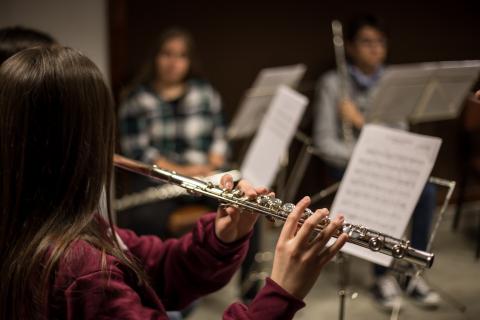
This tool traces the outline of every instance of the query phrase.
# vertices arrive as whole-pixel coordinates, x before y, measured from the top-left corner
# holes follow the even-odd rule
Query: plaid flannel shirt
[[[207,164],[209,152],[225,156],[228,148],[225,136],[225,130],[221,107],[221,99],[217,92],[206,82],[198,80],[189,80],[186,93],[177,102],[170,102],[163,100],[150,86],[140,86],[130,94],[127,100],[121,105],[119,113],[120,119],[121,146],[123,154],[134,159],[153,164],[157,160],[162,157],[179,164]]]

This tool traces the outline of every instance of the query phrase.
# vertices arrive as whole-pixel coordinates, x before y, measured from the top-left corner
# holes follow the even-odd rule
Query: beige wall
[[[108,43],[107,4],[107,0],[84,0],[80,1],[70,0],[0,0],[0,27],[19,25],[38,29],[47,32],[57,39],[61,44],[75,48],[81,51],[90,57],[98,66],[105,76],[109,80]]]

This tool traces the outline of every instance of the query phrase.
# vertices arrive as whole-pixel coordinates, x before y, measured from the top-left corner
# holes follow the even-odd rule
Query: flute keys
[[[350,223],[347,223],[343,224],[341,228],[343,233],[346,233],[350,238],[353,234],[353,229],[351,224]]]
[[[232,191],[232,195],[236,198],[240,198],[245,194],[239,189],[233,189]]]
[[[347,233],[350,238],[355,239],[364,239],[366,236],[367,229],[363,226],[359,226],[353,225],[349,223],[346,223],[342,226],[343,232]]]
[[[258,204],[262,206],[267,206],[269,202],[270,198],[269,196],[263,195],[258,197],[257,198],[256,200],[257,204]]]
[[[292,212],[295,208],[295,205],[291,203],[285,203],[286,204],[283,204],[281,209],[283,209],[281,210],[287,214],[287,215]]]
[[[275,210],[280,210],[282,206],[282,204],[283,204],[281,200],[277,198],[272,198],[270,205],[270,209],[271,208]]]
[[[368,243],[369,247],[372,251],[379,251],[383,246],[383,241],[377,237],[372,237],[369,241]]]
[[[366,227],[364,226],[360,226],[359,229],[359,235],[361,238],[365,238],[367,234],[367,230],[368,231]]]
[[[402,245],[397,244],[392,247],[392,256],[395,258],[402,259],[404,257],[405,251],[404,247],[400,246]]]
[[[257,203],[258,204],[267,208],[278,210],[280,210],[282,206],[282,201],[279,199],[275,198],[271,196],[262,195],[262,196],[257,197],[256,201]]]
[[[311,216],[312,214],[313,216],[313,211],[311,209],[307,208],[305,210],[305,214],[307,218]]]
[[[276,210],[280,210],[282,206],[282,202],[280,199],[272,197],[273,196],[261,196],[257,198],[257,203],[265,207]]]
[[[286,203],[282,205],[281,208],[278,213],[286,219],[291,212],[295,209],[295,205],[291,203]]]
[[[329,217],[324,217],[326,218],[321,219],[319,223],[320,227],[323,228],[327,226],[331,221]]]

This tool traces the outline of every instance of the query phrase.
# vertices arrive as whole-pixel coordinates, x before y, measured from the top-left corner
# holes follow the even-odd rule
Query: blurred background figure
[[[24,49],[37,46],[49,46],[54,44],[57,42],[49,35],[41,31],[33,29],[20,26],[14,26],[10,27],[7,27],[0,29],[0,64],[14,54]]]
[[[356,141],[365,122],[365,115],[369,109],[372,91],[378,83],[384,71],[384,65],[387,54],[387,37],[384,26],[377,18],[371,15],[362,15],[352,19],[347,26],[345,35],[348,64],[348,77],[346,81],[346,97],[342,97],[340,91],[341,79],[336,71],[331,71],[322,76],[318,84],[315,106],[316,114],[314,128],[314,141],[328,167],[328,172],[334,180],[341,180],[353,150]],[[428,241],[430,227],[436,204],[436,189],[432,184],[427,184],[416,207],[412,217],[412,245],[425,251]],[[401,288],[393,275],[389,274],[388,269],[375,264],[374,269],[375,282],[371,290],[372,296],[381,308],[391,311],[401,292]],[[439,295],[429,288],[424,280],[412,282],[411,296],[422,306],[430,308],[437,308],[440,301]],[[351,124],[353,133],[352,141],[348,141],[342,126],[345,121]],[[408,123],[388,124],[394,127],[407,129]],[[402,289],[407,288],[410,282],[402,283]]]
[[[154,53],[144,66],[126,93],[119,111],[120,138],[122,153],[126,156],[189,176],[206,176],[225,165],[228,149],[225,134],[220,96],[210,84],[199,76],[193,38],[187,31],[180,29],[170,29],[161,34],[155,46]],[[206,199],[188,196],[183,196],[172,199],[139,206],[119,213],[119,224],[133,229],[140,234],[154,234],[164,237],[176,236],[190,229],[201,213],[215,208],[214,203]],[[159,184],[140,177],[130,176],[130,192],[137,192]],[[175,219],[176,214],[182,218]]]
[[[153,56],[146,63],[127,92],[119,111],[121,150],[126,156],[189,176],[206,176],[225,167],[229,149],[225,136],[225,129],[220,94],[200,75],[193,37],[187,30],[172,28],[163,32],[157,41]],[[203,212],[216,209],[216,201],[210,199],[188,196],[181,196],[134,207],[118,213],[118,221],[120,226],[131,228],[140,234],[155,234],[165,238],[178,236],[189,230]],[[248,276],[259,246],[259,227],[255,227],[248,254],[242,267],[241,278],[242,283]],[[138,192],[159,184],[139,176],[129,175],[130,192]],[[245,300],[252,300],[260,286],[257,280],[244,293]]]
[[[128,157],[161,167],[184,175],[204,177],[225,166],[228,148],[225,133],[220,94],[200,75],[193,37],[187,30],[172,28],[163,32],[155,43],[153,53],[126,91],[119,109],[119,123],[121,152]],[[118,224],[123,227],[130,228],[140,235],[157,235],[164,239],[182,235],[190,230],[205,212],[214,211],[217,205],[216,201],[207,198],[187,195],[152,202],[133,207],[118,213]],[[144,177],[128,174],[128,192],[140,192],[160,184]],[[189,308],[181,313],[188,314]]]

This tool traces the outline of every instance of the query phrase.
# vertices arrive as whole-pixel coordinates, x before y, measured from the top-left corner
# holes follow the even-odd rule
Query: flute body
[[[194,194],[199,194],[216,199],[221,203],[236,207],[243,210],[260,213],[270,219],[285,221],[290,213],[296,206],[291,203],[284,203],[279,199],[269,196],[263,195],[253,199],[246,198],[241,191],[237,189],[229,190],[220,188],[212,183],[181,175],[171,171],[160,168],[155,165],[151,166],[146,164],[117,155],[114,155],[114,166],[158,180],[177,185]],[[345,232],[349,237],[348,242],[378,252],[391,256],[397,259],[402,259],[412,263],[423,268],[430,268],[434,260],[434,254],[412,248],[409,241],[395,238],[380,232],[375,231],[362,226],[344,223],[342,227],[338,229],[334,237],[337,237]],[[316,232],[321,232],[330,222],[330,218],[325,218],[315,228]],[[306,209],[299,222],[301,224],[313,213],[310,209]]]

